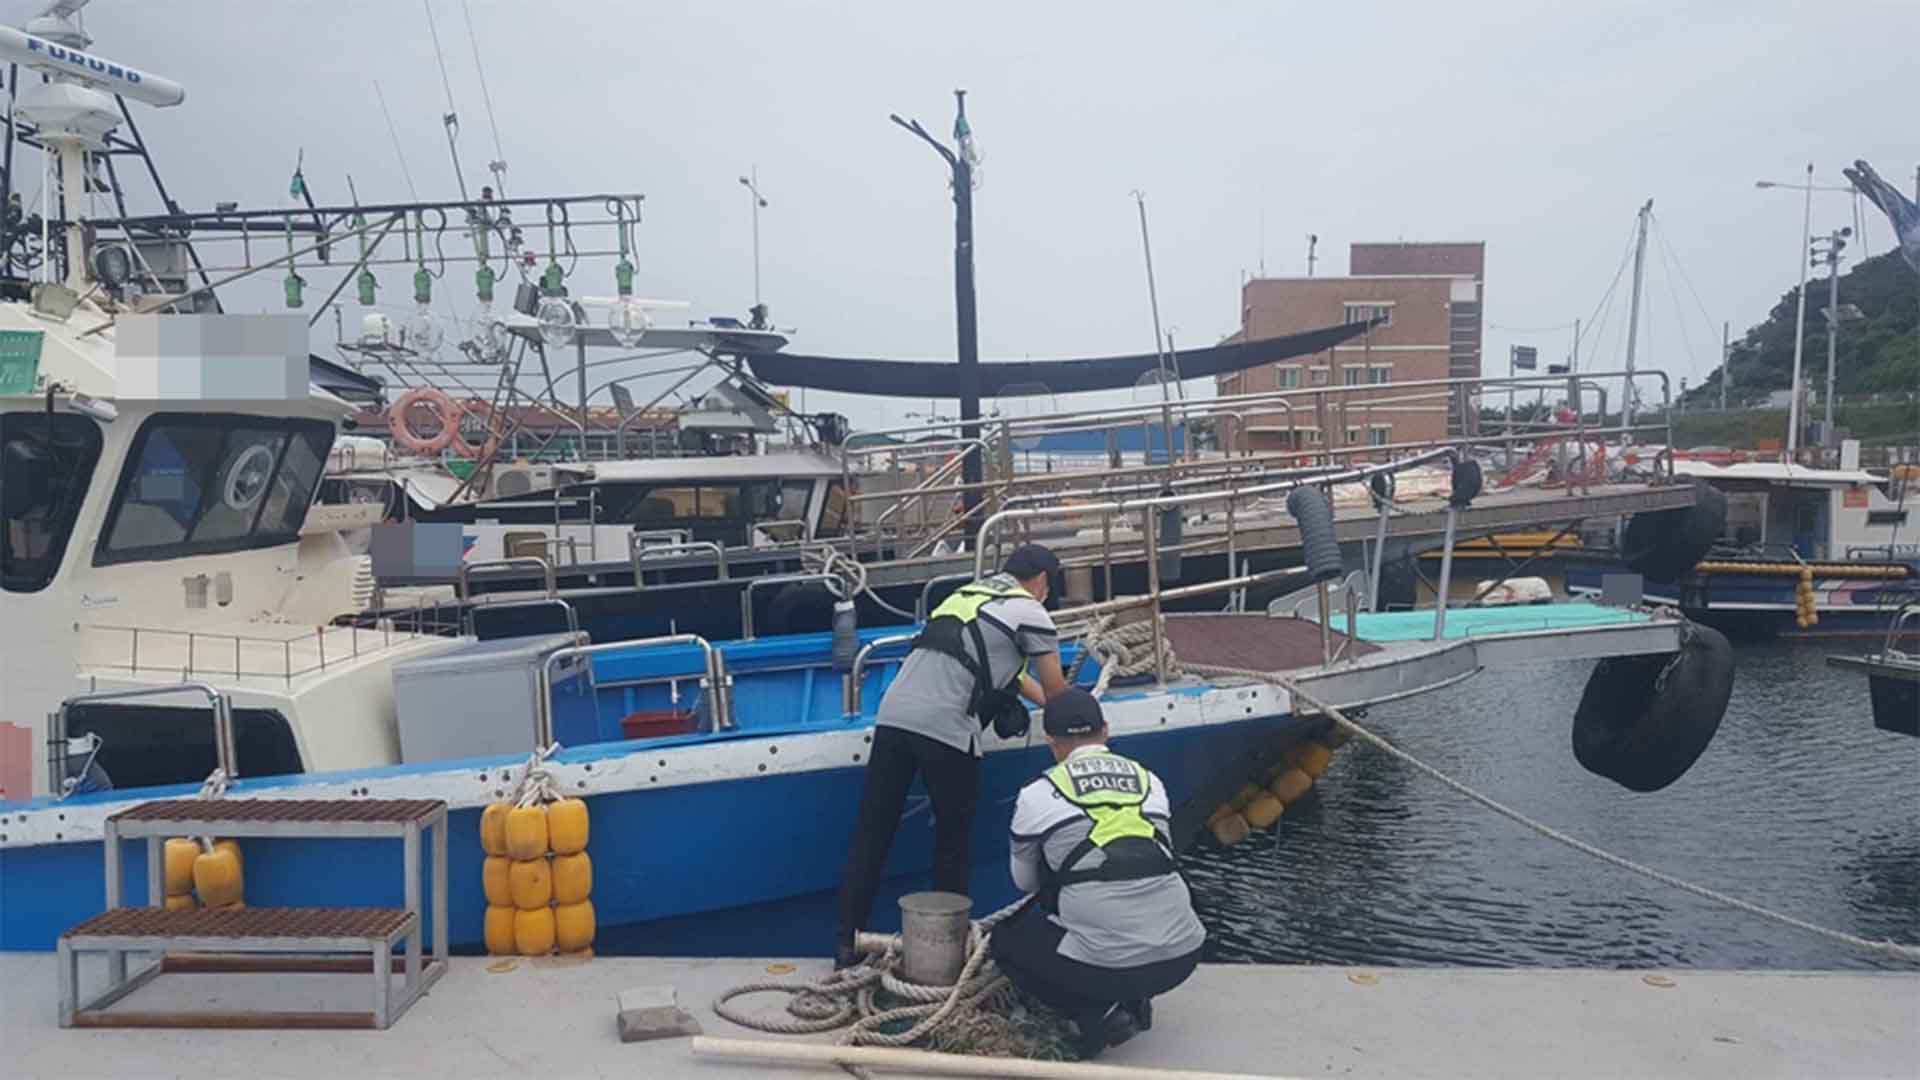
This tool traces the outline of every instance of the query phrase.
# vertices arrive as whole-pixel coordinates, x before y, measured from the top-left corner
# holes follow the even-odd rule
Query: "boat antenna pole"
[[[1173,482],[1174,440],[1168,363],[1157,302],[1157,288],[1153,268],[1147,218],[1143,192],[1137,189],[1132,192],[1136,202],[1140,224],[1152,319],[1154,328],[1156,365],[1163,399],[1162,420],[1168,463],[1168,482]],[[1147,457],[1150,463],[1150,446]]]
[[[962,439],[972,441],[979,437],[980,388],[973,250],[972,200],[974,169],[978,157],[964,110],[966,90],[955,89],[956,115],[954,134],[958,147],[957,152],[938,141],[916,120],[909,121],[896,114],[890,114],[891,121],[921,138],[941,156],[949,167],[955,208],[955,294]],[[969,444],[963,462],[964,506],[970,515],[979,504],[983,465],[979,448]]]
[[[1632,442],[1636,393],[1634,381],[1638,323],[1643,281],[1644,259],[1652,199],[1648,199],[1638,212],[1637,228],[1625,364],[1625,388],[1623,410],[1623,442]]]

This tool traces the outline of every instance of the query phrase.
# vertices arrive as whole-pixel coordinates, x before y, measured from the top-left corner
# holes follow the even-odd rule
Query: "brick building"
[[[1294,400],[1292,442],[1284,413],[1257,414],[1221,433],[1226,447],[1235,450],[1315,449],[1325,446],[1381,445],[1436,439],[1459,429],[1462,418],[1445,401],[1394,402],[1393,383],[1480,375],[1484,261],[1484,243],[1357,243],[1350,246],[1350,275],[1342,277],[1253,278],[1242,285],[1242,327],[1230,340],[1255,340],[1300,332],[1342,322],[1385,320],[1360,337],[1324,353],[1219,377],[1219,392],[1225,394],[1340,386],[1369,388],[1328,396],[1324,410],[1307,394]]]

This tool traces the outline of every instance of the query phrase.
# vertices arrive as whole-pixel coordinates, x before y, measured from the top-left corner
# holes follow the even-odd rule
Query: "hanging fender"
[[[1726,637],[1710,627],[1688,624],[1679,653],[1602,658],[1592,672],[1575,715],[1571,742],[1576,759],[1589,771],[1637,792],[1659,791],[1684,775],[1709,745],[1719,727],[1731,695],[1734,660]]]

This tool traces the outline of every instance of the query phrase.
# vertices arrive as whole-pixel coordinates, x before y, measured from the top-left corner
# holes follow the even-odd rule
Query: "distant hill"
[[[1920,276],[1893,251],[1866,259],[1840,276],[1839,303],[1856,305],[1864,318],[1842,324],[1836,350],[1836,389],[1839,396],[1920,391]],[[1765,398],[1772,391],[1788,389],[1791,378],[1794,328],[1798,289],[1790,289],[1776,304],[1764,322],[1747,330],[1734,344],[1728,403],[1748,404]],[[1818,390],[1823,389],[1826,358],[1826,323],[1820,312],[1826,306],[1828,283],[1818,273],[1810,278],[1802,375]],[[1683,397],[1688,407],[1712,407],[1718,403],[1722,371],[1718,370]]]

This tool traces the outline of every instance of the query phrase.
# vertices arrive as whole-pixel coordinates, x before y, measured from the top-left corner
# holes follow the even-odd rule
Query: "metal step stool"
[[[144,803],[110,816],[103,827],[107,911],[66,931],[58,941],[61,1027],[215,1027],[386,1028],[446,972],[447,963],[447,807],[441,800],[182,799]],[[259,908],[165,911],[162,844],[166,837],[395,838],[402,840],[405,908]],[[107,1010],[113,1004],[163,973],[274,972],[364,972],[374,974],[372,1010],[343,1011],[206,1010],[202,1011]],[[122,840],[146,838],[149,908],[123,907]],[[85,951],[107,954],[108,987],[83,1005],[79,999],[78,956]],[[432,955],[423,957],[421,847],[426,831],[432,830]],[[133,952],[156,954],[152,962],[129,979],[126,956]],[[397,992],[391,983],[394,973],[405,976]],[[404,941],[404,957],[395,957],[395,947]]]

